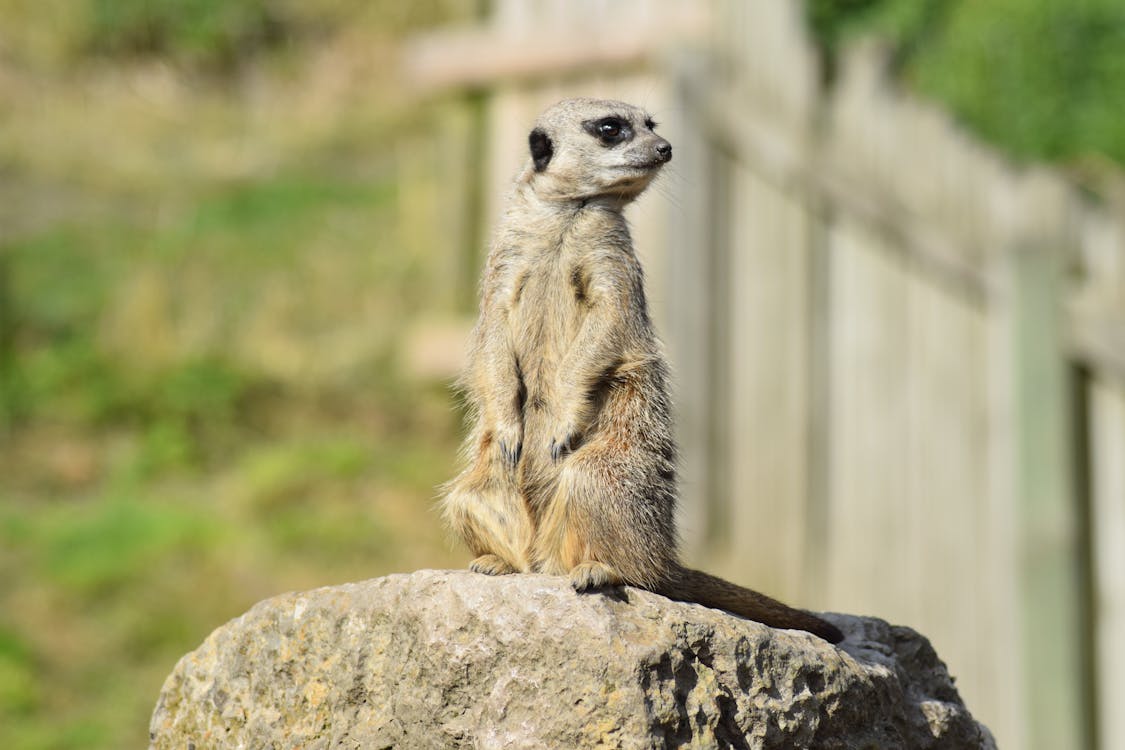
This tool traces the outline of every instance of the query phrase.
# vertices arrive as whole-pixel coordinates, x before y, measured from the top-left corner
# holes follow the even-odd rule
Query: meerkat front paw
[[[501,458],[507,465],[514,467],[518,464],[522,449],[522,426],[516,422],[497,426],[494,430],[494,439]]]
[[[580,439],[580,429],[574,419],[558,421],[558,426],[552,432],[549,448],[552,460],[556,462],[560,460],[566,455],[573,452],[578,446]]]
[[[576,440],[576,436],[572,433],[568,432],[562,432],[552,439],[550,445],[550,452],[552,460],[556,462],[560,460],[566,455],[573,451],[573,446]]]
[[[478,557],[469,563],[469,569],[474,572],[489,575],[506,575],[518,572],[515,567],[495,554],[486,554]]]
[[[589,407],[582,399],[569,395],[563,385],[559,385],[556,390],[560,395],[559,402],[551,416],[549,424],[551,425],[549,450],[553,461],[557,462],[568,454],[578,450],[582,442],[585,432],[590,426]]]
[[[572,587],[578,592],[621,584],[623,581],[613,568],[602,562],[591,561],[578,564],[570,571],[569,576]]]

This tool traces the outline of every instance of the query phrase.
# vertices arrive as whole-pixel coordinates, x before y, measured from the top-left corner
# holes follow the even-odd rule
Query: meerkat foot
[[[623,582],[621,578],[610,566],[600,562],[583,562],[572,568],[569,574],[571,585],[578,592],[620,584]]]
[[[489,575],[505,575],[518,572],[517,568],[512,565],[495,554],[486,554],[478,557],[469,563],[469,569],[474,572]]]

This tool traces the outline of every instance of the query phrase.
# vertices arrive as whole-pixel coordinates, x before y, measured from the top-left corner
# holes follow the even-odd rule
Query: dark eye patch
[[[604,146],[613,146],[630,140],[633,136],[633,131],[629,121],[616,115],[583,122],[583,127],[591,135],[599,139]]]
[[[646,127],[650,130],[654,130],[659,125],[656,121],[651,118],[647,118],[644,123]]]

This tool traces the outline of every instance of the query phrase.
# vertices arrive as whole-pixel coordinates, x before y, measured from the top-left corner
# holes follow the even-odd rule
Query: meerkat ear
[[[531,156],[533,160],[535,171],[540,172],[546,169],[553,155],[553,144],[550,138],[542,128],[535,128],[529,135],[529,144]]]

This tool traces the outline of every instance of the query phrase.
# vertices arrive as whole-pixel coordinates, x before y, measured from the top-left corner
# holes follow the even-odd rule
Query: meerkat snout
[[[655,150],[658,157],[662,162],[666,163],[670,161],[672,157],[672,145],[666,141],[662,139],[655,145],[654,151]]]

